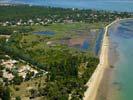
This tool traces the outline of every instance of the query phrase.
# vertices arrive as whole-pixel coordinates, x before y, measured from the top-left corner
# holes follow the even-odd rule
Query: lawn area
[[[35,89],[36,90],[40,88],[45,87],[46,83],[45,81],[46,77],[37,77],[39,78],[35,78],[28,81],[21,83],[23,84],[17,85],[10,85],[10,88],[12,92],[11,91],[12,98],[14,98],[18,96],[22,96],[20,97],[26,100],[28,99],[29,100],[29,97],[31,94],[30,90]]]
[[[34,30],[28,34],[22,36],[21,40],[22,46],[27,47],[25,48],[29,49],[27,48],[32,49],[42,48],[43,49],[47,47],[48,45],[45,44],[54,44],[52,45],[61,44],[67,44],[69,46],[75,47],[75,45],[79,45],[83,44],[84,40],[86,40],[87,39],[89,43],[91,49],[89,50],[92,50],[94,46],[96,38],[97,38],[99,30],[104,27],[107,23],[96,23],[92,24],[86,23],[56,23],[57,24],[52,24],[47,26],[43,26],[39,25],[35,26],[31,26],[31,28]],[[51,36],[46,35],[34,34],[32,33],[35,32],[43,32],[47,31],[54,32],[55,34]],[[32,44],[32,48],[31,48],[31,44]]]
[[[79,22],[75,23],[57,23],[46,26],[33,26],[31,27],[35,30],[33,31],[52,31],[56,33],[56,37],[54,38],[58,38],[58,36],[64,37],[62,36],[66,37],[64,36],[69,35],[71,36],[75,35],[77,30],[86,31],[84,30],[89,31],[91,29],[99,29],[104,27],[107,23],[92,23],[94,24],[90,23],[82,23]]]

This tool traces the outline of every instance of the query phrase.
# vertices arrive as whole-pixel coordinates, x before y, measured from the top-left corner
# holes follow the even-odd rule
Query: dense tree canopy
[[[32,6],[31,7],[26,5],[20,5],[18,6],[0,6],[0,21],[12,21],[14,24],[14,22],[19,20],[22,19],[25,21],[26,20],[39,18],[44,19],[49,19],[53,20],[53,23],[56,19],[56,22],[59,18],[61,20],[65,19],[68,20],[81,21],[90,22],[107,21],[111,21],[117,18],[117,17],[124,18],[131,17],[131,13],[123,12],[120,13],[116,12],[111,12],[105,11],[99,10],[101,11],[93,10],[87,10],[71,9],[55,8],[46,7]]]

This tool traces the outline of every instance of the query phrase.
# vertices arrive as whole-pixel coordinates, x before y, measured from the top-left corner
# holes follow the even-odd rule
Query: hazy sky
[[[101,1],[102,2],[102,1],[110,1],[110,2],[113,1],[113,2],[118,2],[119,1],[120,2],[121,1],[121,2],[130,2],[130,1],[133,1],[133,0],[70,0],[70,1]],[[20,2],[27,1],[27,2],[29,1],[32,2],[32,0],[0,0],[0,2],[12,2],[12,1],[16,1],[19,2],[20,1]],[[49,1],[49,0],[37,0],[37,1]],[[58,0],[58,1],[62,1],[62,0]],[[69,0],[66,0],[66,1],[69,1]],[[35,1],[33,0],[33,1]],[[51,1],[51,0],[50,1]]]
[[[93,9],[109,10],[114,11],[124,11],[133,12],[133,0],[0,0],[0,3],[17,3],[34,5],[49,6],[56,7],[71,8],[78,8]]]

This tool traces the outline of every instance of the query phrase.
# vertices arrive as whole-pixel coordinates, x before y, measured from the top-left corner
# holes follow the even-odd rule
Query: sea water
[[[115,89],[114,93],[116,91],[117,91],[115,95],[117,95],[117,99],[114,100],[133,100],[133,20],[127,20],[119,22],[114,25],[113,24],[109,31],[110,35],[110,38],[111,42],[117,44],[117,48],[116,49],[119,56],[118,55],[118,59],[114,66],[114,75],[115,73],[112,83],[114,85]]]

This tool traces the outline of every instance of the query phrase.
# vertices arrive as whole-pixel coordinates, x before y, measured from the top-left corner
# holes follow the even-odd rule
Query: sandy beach
[[[101,91],[99,91],[99,87],[101,86],[100,84],[102,83],[102,84],[106,84],[105,85],[106,88],[107,83],[105,83],[105,80],[104,83],[103,83],[101,82],[106,79],[107,78],[104,78],[106,74],[110,72],[109,67],[110,69],[109,58],[108,60],[109,56],[109,42],[108,29],[111,25],[117,22],[119,20],[115,20],[115,21],[105,27],[105,31],[103,39],[103,44],[102,42],[100,57],[99,56],[100,62],[97,67],[89,81],[88,81],[86,85],[88,86],[88,88],[86,92],[85,91],[85,95],[84,100],[97,100],[97,96],[99,92],[103,92]],[[103,96],[103,100],[105,100],[104,98]]]

